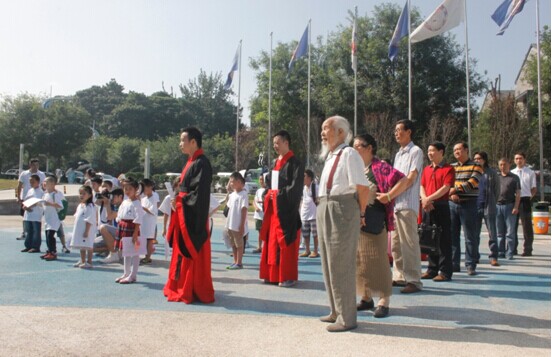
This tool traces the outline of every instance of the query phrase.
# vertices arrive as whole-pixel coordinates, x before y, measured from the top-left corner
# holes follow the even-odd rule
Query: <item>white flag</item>
[[[457,26],[462,22],[465,21],[465,0],[445,0],[426,20],[410,34],[411,43],[419,42],[448,31]]]

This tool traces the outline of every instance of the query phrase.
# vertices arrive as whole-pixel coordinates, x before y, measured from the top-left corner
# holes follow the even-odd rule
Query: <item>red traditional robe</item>
[[[302,193],[304,170],[303,166],[295,156],[290,150],[282,159],[277,160],[273,169],[279,172],[278,190],[271,189],[271,171],[267,180],[267,191],[264,201],[264,217],[260,235],[264,241],[260,263],[260,278],[271,283],[283,282],[289,280],[298,280],[298,258],[300,239],[300,228],[299,205]]]
[[[196,299],[204,303],[214,303],[214,291],[211,274],[211,251],[208,226],[209,199],[212,176],[212,170],[209,161],[203,154],[203,150],[199,149],[188,160],[182,172],[180,180],[180,191],[175,201],[176,210],[172,212],[167,237],[173,250],[169,271],[168,280],[164,288],[164,295],[171,301],[191,303]]]

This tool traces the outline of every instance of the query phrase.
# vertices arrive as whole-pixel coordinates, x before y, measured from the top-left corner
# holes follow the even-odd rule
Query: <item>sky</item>
[[[403,8],[405,1],[355,0],[281,0],[275,1],[253,0],[201,0],[94,0],[20,0],[2,2],[0,12],[0,96],[15,95],[26,92],[39,95],[71,95],[80,90],[107,83],[113,77],[128,90],[149,94],[162,90],[162,82],[169,93],[172,86],[179,95],[178,86],[196,78],[202,68],[206,72],[222,72],[224,79],[231,67],[238,43],[242,40],[241,104],[245,107],[245,117],[249,114],[248,103],[256,89],[255,74],[248,66],[249,60],[270,49],[270,32],[274,33],[274,48],[278,42],[298,41],[310,18],[312,22],[312,38],[325,37],[340,25],[350,26],[347,12],[358,6],[359,15],[371,15],[374,6],[386,2],[395,3]],[[529,0],[523,11],[515,17],[503,36],[496,36],[497,26],[489,17],[503,0],[467,0],[468,37],[470,56],[479,61],[475,69],[491,82],[501,74],[501,89],[513,89],[514,82],[529,46],[536,41],[536,0]],[[412,6],[417,8],[425,19],[443,0],[411,0]],[[540,26],[550,26],[551,10],[550,0],[540,0]],[[459,44],[465,44],[464,25],[452,30]]]

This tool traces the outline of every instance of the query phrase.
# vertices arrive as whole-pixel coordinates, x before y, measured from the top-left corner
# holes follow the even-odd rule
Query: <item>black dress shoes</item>
[[[373,316],[376,318],[383,318],[388,316],[389,312],[389,307],[382,306],[378,306],[374,312]]]
[[[375,307],[373,299],[370,299],[370,301],[361,300],[357,305],[357,311],[371,310]]]

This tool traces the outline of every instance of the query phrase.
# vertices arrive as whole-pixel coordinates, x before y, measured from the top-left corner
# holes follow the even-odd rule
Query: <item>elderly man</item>
[[[320,182],[319,198],[320,202],[317,211],[317,223],[321,257],[325,286],[328,293],[331,311],[329,315],[321,318],[321,321],[331,323],[326,329],[330,332],[338,332],[351,330],[357,327],[356,290],[355,278],[356,268],[355,263],[360,226],[364,224],[364,213],[366,205],[375,197],[375,191],[370,190],[370,184],[363,173],[364,167],[362,159],[357,151],[347,145],[352,138],[349,122],[345,118],[338,116],[328,118],[323,124],[321,134],[322,144],[321,159],[325,160]]]

